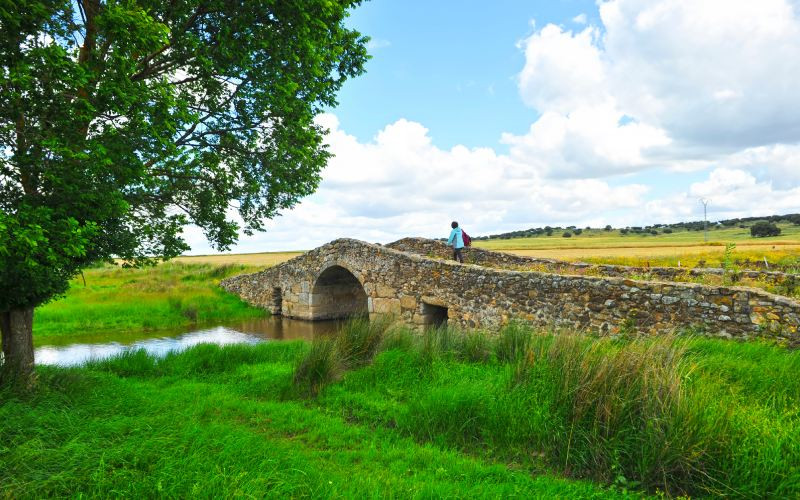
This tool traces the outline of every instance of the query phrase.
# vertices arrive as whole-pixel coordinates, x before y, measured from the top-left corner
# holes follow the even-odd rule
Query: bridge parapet
[[[687,281],[693,278],[705,276],[723,276],[726,271],[720,268],[693,268],[629,266],[572,262],[494,251],[472,246],[464,249],[463,254],[466,263],[511,270],[536,270],[553,273],[613,277],[644,277],[658,281]],[[448,259],[452,257],[452,249],[442,241],[415,237],[408,237],[389,244],[386,247],[433,258]],[[736,271],[737,276],[775,285],[800,288],[800,275],[788,273],[762,270],[744,269]]]
[[[800,302],[755,289],[736,287],[713,287],[699,284],[633,280],[619,277],[565,275],[539,271],[520,271],[468,264],[460,264],[435,256],[398,249],[400,241],[385,247],[350,239],[339,239],[262,272],[230,278],[222,282],[222,286],[252,304],[286,316],[312,320],[342,317],[366,312],[371,315],[388,314],[406,323],[419,326],[447,322],[465,327],[495,328],[515,318],[540,325],[559,325],[612,333],[623,327],[652,332],[664,332],[683,327],[698,327],[714,335],[741,338],[757,336],[797,337],[800,324]]]

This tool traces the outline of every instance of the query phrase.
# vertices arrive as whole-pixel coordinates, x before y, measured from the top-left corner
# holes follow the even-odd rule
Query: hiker
[[[459,226],[458,222],[454,221],[450,224],[452,229],[449,237],[447,243],[448,246],[452,245],[453,249],[453,259],[463,264],[462,250],[465,245],[464,244],[463,231]]]

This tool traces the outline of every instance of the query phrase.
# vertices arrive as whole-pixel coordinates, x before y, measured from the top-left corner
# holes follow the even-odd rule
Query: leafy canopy
[[[345,80],[361,73],[367,58],[365,37],[343,25],[347,12],[362,0],[0,0],[0,177],[0,311],[35,306],[63,292],[72,276],[92,261],[119,257],[134,265],[180,254],[188,248],[181,236],[181,228],[190,223],[200,226],[216,249],[228,249],[239,234],[262,230],[264,221],[316,190],[320,172],[330,155],[322,141],[323,132],[312,120],[324,107],[336,105],[335,95]]]

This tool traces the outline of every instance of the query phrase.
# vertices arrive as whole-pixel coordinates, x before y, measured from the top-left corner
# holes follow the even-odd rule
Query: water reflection
[[[201,329],[152,333],[142,332],[122,335],[112,334],[59,338],[57,343],[38,346],[35,351],[35,360],[37,364],[48,365],[71,366],[82,364],[90,360],[107,358],[127,351],[141,349],[153,355],[162,356],[171,351],[180,351],[202,343],[222,345],[237,343],[255,343],[272,340],[292,340],[301,339],[310,340],[316,337],[335,333],[341,323],[337,321],[313,322],[285,319],[278,316],[235,324]]]

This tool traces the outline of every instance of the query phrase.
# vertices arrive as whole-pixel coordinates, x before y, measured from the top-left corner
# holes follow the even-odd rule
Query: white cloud
[[[587,24],[587,16],[585,13],[581,13],[573,18],[572,21],[577,24],[583,25]]]
[[[698,197],[709,197],[711,219],[800,211],[800,92],[795,91],[800,77],[800,22],[797,1],[773,0],[600,0],[600,26],[586,25],[586,15],[573,18],[577,31],[547,24],[519,43],[526,59],[517,79],[521,101],[532,109],[530,128],[523,134],[503,134],[500,141],[509,147],[506,155],[490,147],[441,149],[434,144],[423,124],[401,118],[387,125],[369,141],[361,141],[341,129],[335,115],[322,115],[318,121],[331,131],[326,140],[335,156],[324,171],[320,191],[269,224],[270,232],[243,239],[237,252],[309,248],[343,235],[383,243],[406,235],[446,236],[452,218],[462,221],[467,231],[476,235],[546,225],[640,225],[702,218]],[[190,240],[205,250],[193,233]],[[636,183],[625,176],[638,173]]]
[[[418,123],[401,119],[385,127],[371,141],[361,142],[341,129],[335,116],[326,114],[317,121],[330,130],[326,140],[335,156],[323,172],[323,181],[318,191],[294,209],[268,223],[268,232],[243,238],[235,251],[240,252],[311,248],[337,237],[354,237],[370,241],[387,242],[408,235],[438,237],[447,236],[450,220],[461,220],[468,232],[476,235],[525,227],[559,224],[567,225],[607,210],[629,209],[641,205],[648,188],[640,184],[614,186],[597,179],[567,180],[545,180],[533,167],[518,162],[508,155],[500,155],[489,148],[467,148],[460,145],[446,151],[433,145],[426,129]],[[190,232],[188,236],[194,253],[209,252],[198,232]]]
[[[367,42],[366,47],[369,52],[373,52],[377,50],[391,46],[391,42],[389,40],[376,38],[372,38]]]
[[[543,173],[556,176],[597,177],[661,166],[677,170],[701,169],[746,149],[800,142],[800,94],[794,90],[800,77],[800,24],[795,7],[783,0],[748,1],[708,0],[701,2],[682,0],[609,0],[599,4],[602,28],[590,27],[574,32],[549,24],[521,42],[526,63],[519,75],[519,90],[524,102],[541,114],[525,136],[503,135],[503,142],[510,144],[516,161],[542,164]]]

